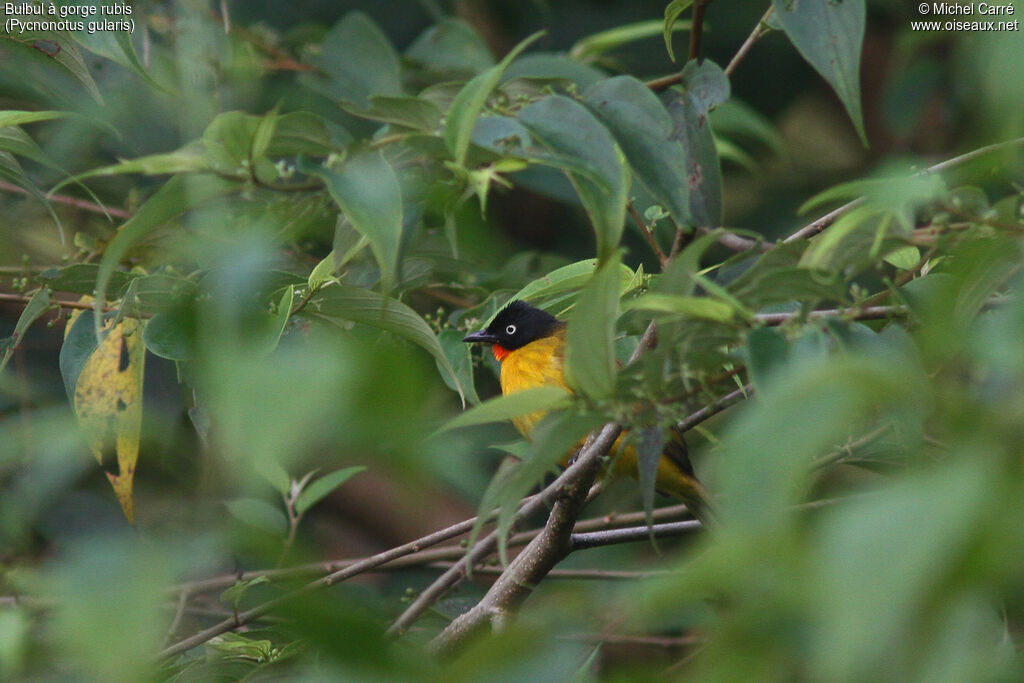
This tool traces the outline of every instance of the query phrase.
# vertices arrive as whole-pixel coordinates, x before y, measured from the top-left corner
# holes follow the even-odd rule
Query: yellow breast
[[[541,386],[557,386],[571,392],[565,380],[564,371],[564,353],[565,337],[564,330],[560,330],[553,335],[537,340],[509,353],[504,359],[501,366],[500,381],[503,395]],[[538,411],[512,419],[513,423],[522,434],[528,438],[533,428],[545,415],[546,411]]]

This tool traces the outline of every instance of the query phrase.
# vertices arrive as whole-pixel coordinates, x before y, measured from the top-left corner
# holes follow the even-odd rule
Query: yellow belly
[[[500,382],[503,394],[508,394],[527,389],[545,386],[556,386],[572,392],[564,378],[564,331],[552,336],[534,341],[508,354],[501,364]],[[516,427],[528,440],[534,427],[545,415],[546,411],[538,411],[512,419]]]

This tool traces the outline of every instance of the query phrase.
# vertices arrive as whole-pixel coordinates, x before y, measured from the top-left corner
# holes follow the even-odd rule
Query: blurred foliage
[[[913,32],[916,6],[858,0],[710,5],[700,61],[684,62],[692,2],[243,2],[176,1],[131,4],[134,33],[43,32],[0,34],[0,679],[9,680],[637,680],[666,675],[712,680],[1011,680],[1023,677],[1024,517],[1024,284],[1021,280],[1024,102],[1022,33]],[[750,383],[751,398],[688,431],[691,455],[720,509],[721,527],[693,538],[574,552],[561,570],[663,570],[642,581],[544,580],[515,622],[448,661],[433,660],[421,646],[478,599],[489,575],[479,571],[396,641],[384,629],[438,570],[416,565],[304,594],[255,621],[158,661],[161,649],[330,571],[303,564],[371,554],[496,507],[506,528],[520,496],[537,487],[584,429],[611,419],[652,436]],[[460,341],[517,297],[568,320],[567,375],[577,394],[541,390],[497,399],[496,362]],[[620,481],[589,506],[587,516],[638,510],[653,492]],[[533,445],[516,438],[506,420],[541,408],[560,411]],[[657,344],[625,367],[650,319],[657,321]],[[845,201],[853,205],[797,239],[783,239]],[[747,58],[726,68],[752,29],[759,39]]]

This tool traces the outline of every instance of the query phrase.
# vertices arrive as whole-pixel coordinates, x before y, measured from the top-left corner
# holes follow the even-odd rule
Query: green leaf
[[[276,312],[271,320],[270,332],[267,341],[267,353],[273,351],[277,346],[290,318],[295,289],[291,286],[286,286],[282,295],[278,302]]]
[[[34,57],[45,56],[50,62],[58,64],[69,72],[92,96],[97,103],[103,105],[103,98],[85,63],[79,50],[70,36],[62,32],[25,30],[14,33],[0,33],[0,39],[6,38],[22,46]]]
[[[302,515],[314,505],[357,474],[368,469],[362,466],[354,466],[334,471],[317,479],[307,485],[295,502],[295,510],[297,514]]]
[[[464,390],[440,343],[428,324],[413,310],[401,302],[369,290],[345,285],[331,285],[321,290],[312,300],[308,308],[328,317],[335,317],[364,324],[393,333],[423,348],[432,355],[444,374],[453,382],[460,396],[464,396]]]
[[[686,183],[688,188],[689,215],[694,225],[705,227],[716,227],[721,224],[722,210],[722,183],[720,163],[714,138],[707,115],[710,107],[728,95],[728,82],[720,68],[708,59],[699,66],[691,61],[684,70],[684,87],[689,87],[682,95],[670,93],[667,107],[674,124],[672,139],[680,142],[685,154]]]
[[[475,388],[473,377],[473,366],[470,346],[461,340],[465,334],[459,330],[445,329],[439,335],[439,341],[445,354],[454,371],[455,376],[459,379],[459,383],[465,390],[466,398],[471,405],[480,405],[480,400]],[[458,387],[446,375],[442,370],[442,375],[448,384],[450,388],[457,391]]]
[[[616,256],[608,261],[596,271],[590,282],[581,294],[567,327],[566,359],[565,378],[577,392],[592,398],[604,398],[613,394],[615,382],[615,361],[614,334],[617,317],[619,294],[619,262]]]
[[[586,259],[557,269],[529,283],[509,298],[509,301],[521,299],[550,312],[556,307],[562,311],[566,310],[575,296],[591,279],[597,266],[597,259]],[[619,264],[620,280],[620,297],[639,286],[638,274],[624,264]]]
[[[896,215],[869,205],[856,207],[843,215],[824,232],[811,241],[800,262],[800,266],[807,268],[842,270],[849,268],[856,268],[876,258],[882,240],[890,232],[900,233]]]
[[[780,267],[759,277],[756,286],[735,290],[730,287],[730,291],[748,306],[755,309],[768,305],[792,302],[818,302],[825,301],[846,302],[849,283],[838,271],[820,270],[807,267]]]
[[[555,95],[547,97],[528,106],[520,112],[519,119],[544,146],[553,152],[582,160],[599,177],[600,183],[566,169],[566,174],[573,185],[590,219],[596,234],[599,261],[604,262],[616,254],[624,224],[628,184],[627,171],[611,135],[586,107],[567,97]]]
[[[567,407],[571,404],[570,395],[561,388],[552,386],[541,386],[492,398],[460,414],[441,427],[437,433],[442,433],[453,429],[509,420],[529,413],[554,410]]]
[[[508,67],[501,82],[506,82],[516,79],[532,79],[552,82],[565,81],[575,84],[580,89],[588,87],[604,78],[606,74],[590,65],[583,64],[560,53],[533,52],[518,59]]]
[[[253,470],[262,477],[275,488],[275,490],[283,496],[289,495],[291,489],[292,479],[285,469],[276,461],[270,458],[263,458],[253,463]]]
[[[907,213],[924,204],[946,196],[947,190],[945,183],[938,174],[909,174],[901,172],[895,173],[882,173],[879,177],[855,180],[839,184],[823,191],[808,200],[797,210],[800,214],[837,201],[845,201],[863,197],[867,203],[875,207]]]
[[[666,7],[664,12],[663,33],[664,40],[668,54],[671,60],[676,62],[672,42],[673,27],[678,18],[689,6],[693,4],[693,0],[672,0]]]
[[[784,334],[775,328],[762,327],[751,330],[747,336],[747,367],[756,390],[762,395],[771,381],[773,375],[778,374],[780,368],[784,367],[789,358],[789,346]]]
[[[344,100],[362,108],[368,108],[370,95],[401,95],[400,65],[398,56],[387,37],[373,20],[363,12],[355,11],[348,13],[338,21],[325,38],[318,53],[310,59],[327,77],[305,75],[303,81],[335,100]]]
[[[147,200],[135,215],[121,226],[113,240],[108,244],[103,256],[96,279],[94,308],[96,315],[93,321],[96,339],[101,338],[100,319],[115,269],[132,245],[174,217],[213,199],[238,190],[239,184],[211,177],[191,178],[184,176],[174,176]]]
[[[671,262],[657,281],[655,287],[657,291],[669,294],[688,295],[693,292],[696,282],[696,278],[700,270],[701,260],[707,250],[715,244],[720,233],[719,229],[696,238]]]
[[[914,267],[921,259],[920,252],[918,248],[914,246],[904,246],[890,252],[884,257],[884,261],[899,269],[908,270]]]
[[[569,58],[585,62],[591,61],[605,52],[630,43],[656,36],[663,33],[664,22],[659,20],[648,20],[622,25],[581,38],[573,45],[569,52]],[[691,26],[690,22],[682,22],[667,30],[671,31],[688,30]]]
[[[276,507],[260,499],[248,498],[243,498],[227,502],[225,504],[230,514],[243,523],[275,535],[284,535],[288,528],[288,522],[283,512]]]
[[[432,101],[417,97],[403,96],[370,95],[369,106],[364,108],[358,107],[348,103],[340,103],[341,108],[359,117],[392,124],[421,131],[433,132],[439,128],[442,117],[441,109]]]
[[[434,70],[445,72],[456,71],[476,73],[494,65],[494,59],[485,41],[463,20],[451,17],[446,17],[434,25],[428,28],[410,45],[405,54],[406,58]]]
[[[831,0],[772,0],[774,12],[790,40],[805,59],[829,82],[844,105],[862,141],[868,145],[862,117],[859,72],[866,17],[865,0],[845,0],[838,2]]]
[[[51,289],[55,291],[63,291],[81,294],[90,294],[94,292],[99,271],[99,266],[95,264],[74,264],[61,268],[52,268],[41,272],[37,277]],[[119,292],[136,276],[122,271],[115,271],[111,276],[109,288],[113,292]]]
[[[680,226],[691,223],[685,149],[673,132],[673,119],[654,93],[640,81],[630,76],[618,76],[596,84],[585,91],[583,101],[611,131],[637,177],[655,200],[667,209]]]
[[[256,134],[265,118],[238,111],[232,111],[218,114],[203,133],[202,142],[209,164],[214,168],[229,174],[248,175],[247,168],[250,162],[255,162],[257,157],[254,147]]]
[[[365,150],[346,159],[341,169],[336,171],[315,164],[300,164],[300,170],[323,178],[332,197],[358,232],[367,238],[381,271],[384,292],[390,291],[397,269],[402,232],[402,192],[395,172],[379,150]]]
[[[266,155],[273,157],[305,155],[318,156],[326,156],[336,148],[326,121],[321,115],[306,111],[298,111],[276,116],[276,122],[272,137],[266,150]]]
[[[709,115],[711,120],[713,130],[718,134],[726,134],[735,138],[743,138],[758,142],[777,154],[783,154],[785,150],[785,144],[781,135],[764,116],[743,102],[735,98],[730,98],[717,106]]]
[[[33,294],[21,312],[12,335],[0,361],[0,373],[6,367],[15,349],[21,341],[29,327],[52,306],[52,290],[44,287]]]
[[[448,111],[444,134],[445,142],[457,165],[463,166],[476,121],[488,97],[501,80],[501,76],[512,61],[527,47],[542,36],[544,32],[538,32],[526,38],[516,46],[496,65],[481,73],[468,82],[456,96]]]
[[[145,156],[134,159],[121,160],[118,164],[102,167],[73,176],[62,181],[52,188],[50,192],[54,193],[66,185],[79,182],[87,178],[129,174],[158,175],[196,173],[210,170],[206,151],[200,142],[196,141],[188,144],[172,152]]]
[[[652,425],[641,430],[640,437],[636,446],[637,454],[637,468],[646,524],[650,527],[653,523],[653,508],[656,489],[657,474],[666,440],[664,430],[661,426]]]
[[[171,90],[157,82],[144,67],[134,47],[130,32],[115,30],[111,31],[103,30],[97,30],[92,32],[80,31],[73,33],[76,42],[87,50],[117,63],[131,70],[141,78],[149,85],[166,94],[174,94]],[[85,2],[75,2],[80,6],[88,6],[98,9],[103,4],[98,0],[92,0]]]
[[[234,584],[222,592],[219,597],[220,601],[230,605],[237,609],[241,602],[246,592],[253,586],[270,583],[270,579],[265,575],[246,580],[236,579]],[[236,654],[240,654],[244,648],[243,643],[255,645],[254,641],[240,638],[236,640],[231,638],[231,645],[223,644],[221,648],[216,648]],[[257,641],[260,642],[265,642],[269,643],[269,641]],[[225,634],[234,636],[237,634]]]
[[[59,119],[72,118],[81,119],[95,123],[93,120],[80,114],[74,112],[60,111],[29,111],[5,110],[0,112],[0,128],[11,126],[17,126],[29,123]]]
[[[63,243],[63,230],[60,222],[50,203],[29,177],[17,159],[7,151],[0,151],[0,180],[6,180],[24,189],[34,198],[41,203],[51,216],[58,227]]]
[[[716,322],[728,323],[735,322],[735,309],[727,303],[713,299],[703,297],[683,296],[655,293],[649,293],[627,303],[624,310],[637,310],[678,315],[684,318],[691,318],[708,320]]]

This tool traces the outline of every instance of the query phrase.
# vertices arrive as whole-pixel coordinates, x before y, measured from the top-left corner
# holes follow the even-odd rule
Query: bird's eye
[[[515,334],[517,329],[515,325],[508,325],[505,330],[506,334],[510,335],[510,336]]]

